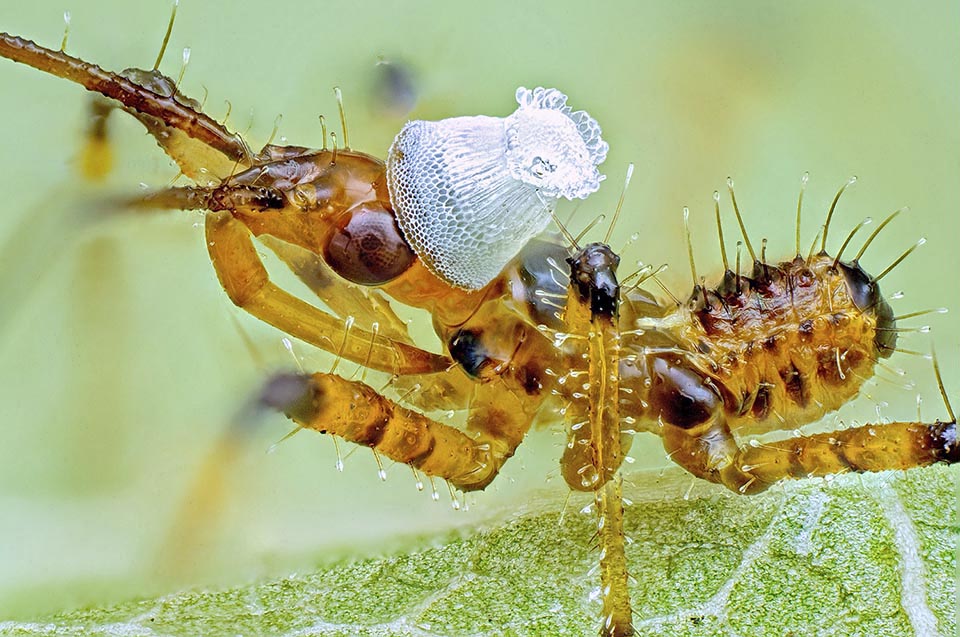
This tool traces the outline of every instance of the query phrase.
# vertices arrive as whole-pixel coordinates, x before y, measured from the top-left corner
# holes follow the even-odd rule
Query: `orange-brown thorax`
[[[266,188],[283,196],[276,206],[229,206],[234,215],[245,223],[255,235],[271,235],[320,255],[342,276],[361,285],[376,285],[399,302],[430,311],[440,324],[448,325],[460,323],[472,314],[487,294],[485,290],[469,291],[450,286],[428,271],[408,246],[396,223],[386,184],[384,162],[369,155],[351,150],[308,152],[301,148],[269,147],[264,151],[275,154],[273,161],[251,168],[224,181],[223,186],[230,188],[241,186],[256,190]]]

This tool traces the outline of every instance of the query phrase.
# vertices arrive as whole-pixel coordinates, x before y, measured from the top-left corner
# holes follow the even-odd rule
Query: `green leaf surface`
[[[864,635],[952,635],[956,633],[957,469],[945,466],[910,471],[788,483],[759,496],[739,497],[680,475],[630,477],[626,522],[636,624],[639,635]],[[470,533],[417,541],[409,552],[327,565],[314,571],[222,590],[193,590],[101,608],[66,612],[34,622],[0,622],[3,635],[297,635],[301,636],[568,635],[594,635],[599,621],[593,513],[574,510],[583,504],[572,502],[562,520],[557,493],[550,493],[508,519]]]

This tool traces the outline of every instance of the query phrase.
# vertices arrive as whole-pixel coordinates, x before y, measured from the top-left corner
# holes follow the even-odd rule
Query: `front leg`
[[[208,213],[206,221],[206,236],[209,254],[220,281],[232,301],[252,315],[294,337],[359,364],[388,373],[403,375],[432,373],[446,370],[454,364],[450,359],[401,342],[375,335],[359,328],[350,328],[345,321],[329,314],[284,291],[271,282],[254,246],[249,230],[227,212]]]

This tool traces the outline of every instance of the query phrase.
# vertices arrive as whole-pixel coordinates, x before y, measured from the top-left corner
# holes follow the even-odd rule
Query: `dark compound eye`
[[[372,202],[350,211],[333,234],[326,248],[325,259],[339,275],[352,282],[364,285],[378,285],[392,280],[407,270],[416,257],[401,235],[393,214]]]

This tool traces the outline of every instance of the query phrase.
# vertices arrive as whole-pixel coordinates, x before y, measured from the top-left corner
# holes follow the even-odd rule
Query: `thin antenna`
[[[698,278],[695,264],[693,247],[692,246],[692,238],[689,223],[689,208],[685,206],[683,209],[683,216],[686,239],[687,244],[689,261],[692,275],[694,288],[698,287]]]
[[[798,200],[796,222],[796,256],[799,258],[801,254],[800,249],[801,223],[801,215],[804,192],[809,179],[809,172],[805,172],[801,178],[801,185]]]
[[[154,72],[158,70],[163,58],[168,43],[171,36],[179,2],[179,0],[174,0],[166,31],[162,42],[161,47],[153,67]]]
[[[826,221],[823,227],[823,231],[821,239],[821,253],[826,254],[825,247],[828,233],[833,214],[840,198],[846,189],[848,187],[856,183],[857,177],[852,175],[843,186],[839,189],[832,202],[827,215]]]
[[[335,165],[336,163],[338,151],[337,137],[335,132],[331,130],[330,135],[333,147],[332,152],[331,165]]]
[[[64,11],[63,17],[65,25],[64,32],[60,49],[61,52],[65,52],[66,47],[70,30],[71,22],[71,15],[70,11]]]
[[[608,245],[612,234],[613,230],[620,216],[624,201],[626,192],[632,178],[634,170],[634,165],[631,161],[628,165],[624,182],[615,212],[613,218],[605,236],[604,235],[603,243]]]
[[[349,150],[350,148],[348,133],[343,102],[342,93],[339,87],[334,87],[334,91],[339,111],[343,135],[343,148]]]
[[[903,207],[890,214],[874,231],[868,238],[852,261],[856,264],[876,237],[886,226],[889,223],[897,216],[901,213],[909,210],[909,207]]]
[[[841,246],[836,256],[832,268],[836,269],[840,261],[844,251],[854,236],[861,228],[872,223],[872,217],[867,217],[853,228]]]
[[[322,139],[323,143],[322,150],[327,150],[327,128],[325,120],[325,115],[319,115],[319,119],[321,127]]]
[[[718,191],[714,191],[713,196],[715,203],[715,214],[717,227],[719,238],[720,250],[725,272],[729,272],[730,270],[728,262],[720,213],[719,203],[720,199],[720,195]]]
[[[931,348],[931,353],[932,361],[936,378],[940,393],[950,418],[950,422],[956,422],[956,417],[946,393],[940,371],[937,357],[935,351]]]
[[[738,222],[746,246],[752,260],[756,262],[756,256],[746,231],[744,223],[735,197],[733,178],[727,177],[727,185]]]
[[[921,238],[920,240],[908,249],[889,266],[878,275],[872,279],[871,283],[876,283],[890,272],[912,253],[916,249],[926,243],[926,238]]]

